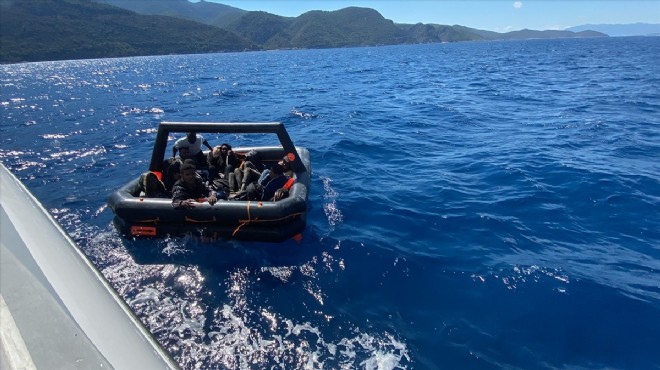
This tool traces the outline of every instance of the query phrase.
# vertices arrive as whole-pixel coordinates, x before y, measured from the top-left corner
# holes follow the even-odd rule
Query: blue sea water
[[[80,246],[160,342],[184,368],[382,369],[493,368],[660,368],[660,44],[660,37],[510,41],[151,57],[0,65],[1,161],[22,180]],[[267,244],[232,242],[205,243],[195,238],[129,241],[116,234],[106,196],[147,169],[157,125],[162,121],[282,121],[296,144],[311,149],[313,170],[307,229],[300,243]],[[228,140],[236,147],[249,140],[242,136],[207,137],[214,145]]]

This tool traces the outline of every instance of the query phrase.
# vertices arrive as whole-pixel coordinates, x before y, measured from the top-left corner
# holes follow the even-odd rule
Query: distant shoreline
[[[237,13],[232,17],[224,18],[221,24],[208,14],[216,10],[227,12],[227,6],[205,2],[203,11],[187,2],[178,3],[181,14],[194,8],[198,11],[199,20],[183,19],[183,14],[179,17],[141,14],[98,2],[69,2],[58,0],[26,0],[19,2],[2,3],[3,23],[0,38],[0,64],[30,62],[165,55],[199,54],[267,50],[321,49],[385,45],[416,44],[509,39],[607,37],[604,33],[592,31],[543,31],[525,30],[502,33],[479,30],[466,27],[429,24],[395,24],[373,9],[352,7],[330,12],[311,11],[295,18],[288,18],[262,12],[248,12],[233,8]],[[163,2],[146,2],[154,6]],[[135,2],[134,6],[145,4]]]

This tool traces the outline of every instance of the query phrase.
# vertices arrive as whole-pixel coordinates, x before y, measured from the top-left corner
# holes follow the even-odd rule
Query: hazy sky
[[[647,23],[660,23],[660,0],[631,1],[621,0],[522,0],[518,1],[510,0],[413,0],[409,1],[397,0],[322,0],[318,1],[306,0],[208,0],[247,10],[261,10],[278,15],[294,17],[311,10],[336,10],[350,6],[368,7],[377,10],[386,18],[398,23],[432,23],[450,25],[456,24],[481,29],[502,32],[527,28],[539,30],[550,29],[562,29],[583,24]]]

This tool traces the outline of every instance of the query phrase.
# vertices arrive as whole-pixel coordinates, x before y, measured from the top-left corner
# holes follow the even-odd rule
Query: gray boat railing
[[[128,369],[175,369],[179,367],[152,336],[104,277],[31,193],[4,165],[0,164],[0,306],[3,326],[1,336],[2,368],[74,369],[103,368]]]

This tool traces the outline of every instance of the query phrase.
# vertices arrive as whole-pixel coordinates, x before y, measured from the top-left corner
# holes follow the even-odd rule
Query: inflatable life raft
[[[169,198],[148,198],[140,196],[139,177],[119,189],[109,197],[108,204],[115,214],[114,224],[124,235],[136,237],[157,237],[169,235],[191,235],[214,239],[232,239],[268,242],[279,242],[292,238],[298,238],[306,226],[307,202],[310,182],[311,166],[309,151],[305,148],[295,146],[282,123],[210,123],[164,122],[159,125],[152,155],[149,171],[159,174],[163,171],[165,156],[169,135],[184,136],[186,132],[207,133],[251,134],[275,134],[280,141],[280,146],[267,146],[232,148],[239,158],[251,150],[256,150],[267,167],[287,155],[294,173],[294,181],[289,190],[289,196],[276,202],[270,201],[219,200],[213,206],[207,202],[199,203],[192,209],[174,209]]]

